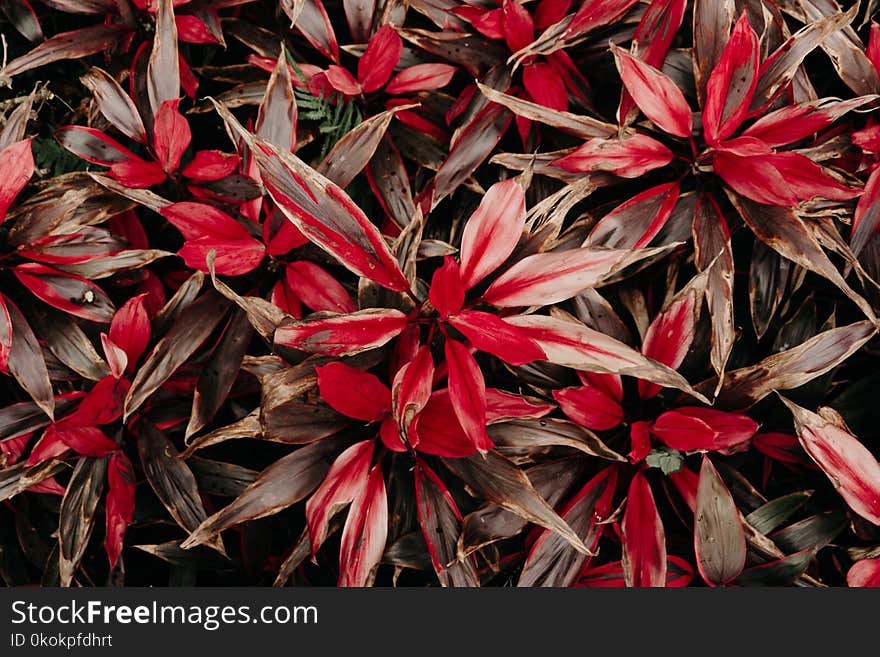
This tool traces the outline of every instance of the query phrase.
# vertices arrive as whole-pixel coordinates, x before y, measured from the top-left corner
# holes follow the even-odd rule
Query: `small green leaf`
[[[658,468],[666,475],[672,474],[680,471],[684,463],[684,459],[681,453],[677,450],[664,446],[652,449],[645,459],[646,464],[653,468]]]

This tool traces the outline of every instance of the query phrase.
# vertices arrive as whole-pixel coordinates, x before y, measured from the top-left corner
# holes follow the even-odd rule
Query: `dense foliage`
[[[0,0],[4,52],[0,82],[0,575],[7,584],[94,585],[243,584],[453,586],[880,586],[880,411],[876,313],[880,306],[880,25],[871,22],[876,3],[842,9],[832,0],[94,0]]]

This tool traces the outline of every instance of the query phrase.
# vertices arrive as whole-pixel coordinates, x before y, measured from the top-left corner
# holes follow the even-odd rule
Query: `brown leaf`
[[[255,126],[256,134],[273,144],[282,152],[295,151],[298,112],[293,90],[293,85],[284,49],[282,48],[275,67],[266,86],[265,93],[259,108],[258,116]]]
[[[509,460],[494,451],[490,451],[483,455],[477,455],[456,459],[442,459],[447,468],[463,481],[474,494],[492,501],[504,508],[519,515],[528,521],[556,532],[566,540],[577,550],[588,555],[592,553],[567,523],[559,517],[556,513],[536,491],[524,473]]]
[[[69,315],[52,311],[43,305],[30,312],[29,322],[35,327],[44,343],[57,358],[75,372],[87,379],[97,381],[111,373],[106,363],[96,351],[91,342],[80,327]]]
[[[234,309],[219,343],[201,369],[193,398],[191,416],[184,435],[188,438],[200,430],[212,419],[224,402],[235,381],[253,332],[246,313],[239,309]]]
[[[611,449],[594,433],[588,429],[567,420],[554,418],[543,418],[541,419],[515,419],[488,426],[487,431],[496,446],[535,450],[556,446],[571,447],[589,455],[613,461],[626,462],[626,458]]]
[[[12,327],[12,341],[8,357],[9,372],[28,393],[37,404],[50,418],[54,418],[55,400],[44,356],[36,337],[28,323],[17,307],[9,300],[5,300]]]
[[[127,28],[116,25],[97,25],[58,34],[48,39],[29,52],[10,61],[0,72],[0,79],[6,77],[10,78],[23,72],[64,59],[78,59],[99,52],[106,51],[122,40],[130,33]]]
[[[234,525],[275,514],[308,496],[322,481],[332,458],[342,445],[340,439],[327,439],[299,449],[278,460],[261,473],[247,489],[229,505],[207,518],[190,530],[192,534],[180,545],[184,550],[214,539],[224,530]]]
[[[178,43],[178,36],[173,5],[173,0],[158,0],[156,8],[156,30],[152,50],[147,68],[147,90],[153,117],[155,117],[161,104],[165,101],[176,99],[180,97],[180,81]]]
[[[192,532],[204,521],[207,516],[200,497],[196,480],[190,468],[179,456],[176,449],[163,433],[147,421],[142,421],[139,425],[137,442],[143,468],[146,477],[156,495],[180,527],[188,532]],[[210,546],[225,556],[222,540],[218,539],[211,541]]]
[[[261,437],[261,428],[259,420],[259,408],[232,424],[222,427],[196,438],[190,442],[185,450],[180,454],[180,458],[187,460],[198,450],[203,448],[230,440]]]
[[[108,457],[97,458],[81,457],[78,462],[67,488],[61,504],[58,533],[60,550],[59,569],[61,586],[70,586],[75,573],[84,554],[94,525],[95,514],[104,486],[108,462]]]
[[[215,292],[209,291],[188,306],[186,312],[180,315],[146,358],[135,376],[125,402],[125,418],[130,417],[202,344],[215,329],[230,305]]]
[[[130,138],[142,143],[147,142],[147,137],[145,127],[136,107],[130,97],[110,74],[97,67],[92,67],[80,80],[91,93],[99,110],[110,123]]]
[[[380,113],[361,122],[337,142],[317,168],[317,171],[342,188],[346,188],[371,160],[391,121],[397,112],[417,107],[419,104],[408,104]]]
[[[408,175],[403,163],[400,153],[390,135],[385,134],[381,139],[367,165],[366,171],[371,187],[385,210],[395,223],[402,228],[408,225],[416,212]]]
[[[696,500],[694,536],[698,568],[704,579],[711,585],[723,585],[738,576],[744,568],[746,557],[746,541],[738,510],[729,492],[708,457],[704,454]]]
[[[728,372],[716,401],[721,407],[736,409],[747,408],[774,391],[797,388],[831,370],[857,351],[875,335],[877,328],[870,321],[862,321],[850,325],[828,330],[791,349],[773,355],[752,366]],[[714,384],[714,379],[698,385],[698,389],[707,390]]]
[[[706,84],[711,73],[720,60],[729,37],[730,31],[736,16],[736,8],[733,0],[695,0],[693,11],[694,56],[693,56],[697,93],[701,107],[705,100]]]
[[[857,305],[870,320],[877,320],[869,303],[860,295],[851,289],[794,210],[786,207],[764,205],[745,198],[728,190],[728,196],[746,223],[761,240],[784,257],[829,280]]]

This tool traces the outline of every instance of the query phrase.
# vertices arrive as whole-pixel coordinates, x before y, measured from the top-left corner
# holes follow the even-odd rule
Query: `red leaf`
[[[219,180],[233,174],[239,166],[239,155],[224,153],[218,150],[199,150],[188,164],[181,169],[181,175],[195,181],[210,181]]]
[[[503,23],[503,11],[501,8],[488,10],[465,6],[452,8],[451,12],[463,17],[471,21],[472,25],[478,32],[491,39],[502,39],[505,37]]]
[[[462,281],[466,289],[471,288],[505,261],[515,249],[523,230],[525,222],[525,196],[522,188],[514,179],[493,184],[483,198],[478,208],[468,220],[462,233],[461,248],[461,269]]]
[[[569,106],[568,91],[564,81],[558,70],[550,64],[545,62],[537,62],[523,67],[523,84],[529,95],[535,102],[542,106],[561,111],[567,111]]]
[[[154,148],[158,162],[166,173],[172,173],[178,169],[183,155],[191,141],[191,133],[187,120],[178,112],[179,99],[163,101],[156,114],[154,126]]]
[[[109,561],[111,570],[115,567],[123,547],[124,537],[127,527],[131,524],[135,505],[135,478],[132,465],[128,458],[120,451],[115,451],[110,459],[107,474],[108,491],[106,498],[106,532],[104,545]]]
[[[870,33],[869,38],[869,42],[865,53],[875,69],[880,73],[880,24],[874,21],[871,21]]]
[[[584,246],[600,246],[608,248],[625,249],[641,248],[648,245],[667,223],[675,208],[679,198],[679,185],[675,183],[664,183],[640,193],[613,209],[592,228]]]
[[[622,522],[623,540],[623,565],[628,587],[664,587],[666,583],[666,573],[667,561],[665,532],[649,485],[643,474],[638,471],[632,479],[629,489],[626,508]]]
[[[326,80],[332,88],[347,96],[356,96],[362,93],[363,89],[347,69],[337,65],[330,65],[323,75]],[[319,76],[314,76],[311,81],[310,86],[318,84]]]
[[[545,359],[545,354],[537,342],[520,329],[512,326],[497,316],[480,311],[465,311],[449,318],[449,323],[462,332],[477,350],[488,352],[512,365],[522,365],[529,362]]]
[[[178,252],[188,266],[206,273],[210,271],[206,261],[211,251],[215,251],[214,269],[216,274],[232,276],[242,275],[252,271],[259,266],[265,255],[265,247],[261,242],[253,238],[249,238],[238,240],[210,237],[204,237],[194,240],[188,240]]]
[[[534,38],[534,24],[529,11],[515,0],[502,0],[502,25],[505,41],[513,54],[531,44]]]
[[[365,52],[358,62],[358,80],[365,93],[370,93],[380,88],[388,82],[401,56],[403,46],[401,38],[390,24],[385,24],[377,30],[371,38]]]
[[[487,406],[486,413],[486,423],[490,424],[494,422],[516,418],[541,418],[554,410],[554,405],[546,403],[540,403],[537,399],[523,397],[522,395],[514,394],[493,388],[486,388],[486,395]]]
[[[415,439],[410,438],[410,427],[426,404],[431,395],[434,373],[434,363],[429,346],[421,346],[417,350],[411,361],[407,363],[396,373],[392,385],[392,405],[394,413],[394,418],[401,433],[411,444],[415,444]]]
[[[758,428],[758,424],[745,415],[701,407],[681,407],[661,414],[651,427],[651,432],[670,447],[683,451],[702,450],[723,450],[744,443],[754,436]]]
[[[383,555],[387,538],[388,524],[388,508],[385,484],[381,467],[377,464],[370,472],[365,484],[353,499],[342,533],[340,551],[340,571],[338,587],[362,587],[370,585]]]
[[[108,438],[99,427],[91,426],[73,426],[68,422],[63,423],[57,423],[47,428],[46,433],[55,433],[55,438],[80,455],[100,458],[118,449],[116,442]]]
[[[250,239],[250,234],[245,227],[228,214],[210,205],[189,201],[185,201],[164,206],[159,212],[180,231],[184,238],[188,240],[209,237],[218,238],[229,241]]]
[[[400,95],[423,91],[432,91],[446,86],[452,79],[457,69],[455,66],[449,64],[431,63],[413,65],[405,68],[391,79],[385,89],[385,93]]]
[[[644,62],[657,69],[662,69],[665,58],[682,22],[687,4],[686,0],[653,0],[650,4],[637,25],[633,38],[639,49],[639,58]],[[618,111],[618,120],[621,125],[627,125],[630,118],[629,114],[633,106],[633,100],[624,89]]]
[[[608,397],[619,402],[623,400],[623,385],[620,375],[614,374],[609,374],[587,371],[576,371],[577,375],[583,385],[597,388],[605,392]]]
[[[648,422],[638,421],[632,424],[630,428],[630,442],[631,448],[627,456],[631,463],[639,463],[647,457],[651,450],[651,444],[649,426]]]
[[[590,2],[582,2],[562,37],[570,39],[576,36],[593,30],[599,27],[610,24],[625,14],[638,0],[594,0]]]
[[[305,511],[309,532],[311,548],[313,558],[325,539],[327,534],[329,519],[343,507],[351,502],[366,485],[373,452],[374,440],[366,440],[354,444],[341,453],[330,468],[322,483],[306,503]]]
[[[673,154],[666,146],[654,139],[645,135],[639,134],[622,140],[598,138],[591,139],[571,153],[552,162],[553,166],[575,173],[580,172],[607,171],[626,178],[637,178],[653,170],[669,164],[673,158]]]
[[[338,412],[348,417],[368,422],[377,422],[389,415],[391,408],[391,391],[374,375],[340,362],[333,362],[315,368],[321,399]]]
[[[730,136],[739,126],[746,116],[753,97],[758,77],[759,53],[758,37],[750,25],[744,10],[731,34],[720,60],[708,79],[706,90],[706,101],[703,109],[702,120],[705,137],[709,145],[714,145]]]
[[[676,370],[683,361],[693,341],[695,333],[695,307],[698,300],[694,292],[687,294],[656,316],[646,331],[642,347],[642,354]],[[638,384],[639,395],[644,399],[649,399],[655,396],[660,390],[659,386],[640,380]]]
[[[468,439],[472,441],[477,450],[483,452],[491,448],[493,444],[486,431],[486,408],[487,404],[485,382],[479,366],[467,347],[454,340],[446,340],[445,347],[446,363],[448,367],[449,392],[455,414]]]
[[[843,101],[830,98],[826,98],[783,107],[761,117],[743,132],[743,136],[754,137],[772,147],[784,146],[805,139],[829,126],[839,117],[865,103],[864,97],[859,97]],[[853,133],[853,143],[858,144],[856,135],[859,133]]]
[[[138,159],[134,159],[116,163],[111,165],[109,173],[112,178],[126,187],[137,189],[147,188],[165,181],[166,175],[162,168],[159,164]]]
[[[682,92],[670,78],[652,66],[632,56],[616,46],[613,51],[618,69],[624,85],[641,111],[664,132],[676,136],[686,138],[691,136],[692,130],[691,110]]]
[[[612,270],[629,251],[622,250],[583,248],[533,254],[519,261],[498,277],[483,295],[483,301],[502,307],[550,305],[570,298],[587,288],[592,287]]]
[[[4,220],[8,209],[18,194],[24,187],[30,179],[34,171],[34,164],[31,146],[31,138],[17,142],[0,151],[0,224]]]
[[[854,512],[876,525],[880,525],[880,464],[869,450],[852,434],[820,416],[782,398],[792,413],[800,442],[809,455],[825,473],[844,500]]]
[[[459,458],[471,455],[478,451],[473,441],[467,437],[458,420],[451,397],[449,389],[434,391],[421,413],[415,425],[416,441],[411,440],[418,452],[451,458]]]
[[[797,196],[770,159],[775,153],[760,141],[750,137],[741,137],[726,143],[715,152],[713,159],[713,170],[735,191],[758,203],[781,206],[795,206],[799,203]]]
[[[464,303],[465,291],[462,282],[458,263],[450,256],[446,256],[443,264],[433,275],[429,291],[429,299],[432,305],[445,320],[451,314],[460,312]]]
[[[787,185],[798,199],[807,200],[816,197],[820,197],[833,200],[848,200],[860,196],[861,191],[848,188],[835,180],[825,172],[823,168],[802,154],[791,152],[779,152],[768,158],[770,163],[779,171]]]
[[[848,587],[880,587],[880,558],[870,558],[858,561],[851,567],[847,573],[846,579]],[[872,25],[872,41],[873,41],[877,26],[876,23]]]
[[[275,333],[275,343],[296,348],[313,353],[338,356],[351,355],[382,346],[401,332],[407,326],[407,316],[397,310],[391,309],[369,309],[354,313],[301,321],[295,321],[279,326]]]
[[[183,15],[175,16],[175,20],[179,41],[186,43],[200,44],[219,43],[218,39],[211,32],[203,21],[194,15],[187,14]]]
[[[146,294],[142,294],[128,300],[115,314],[111,322],[108,335],[109,339],[126,353],[129,366],[133,368],[144,352],[150,340],[151,332],[150,320],[145,305]]]
[[[115,310],[111,301],[102,289],[87,279],[77,276],[37,263],[26,263],[15,266],[13,272],[20,282],[38,298],[50,305],[74,316],[101,323],[110,323]]]
[[[575,422],[590,429],[601,431],[612,429],[620,424],[624,416],[623,410],[618,400],[610,397],[606,391],[596,387],[586,385],[579,387],[573,387],[553,391],[553,395],[562,411]]]
[[[59,425],[87,426],[102,425],[114,422],[122,415],[124,399],[130,387],[130,383],[124,379],[117,379],[111,375],[100,380],[95,385],[80,402],[76,410],[58,421]]]
[[[540,0],[535,8],[534,17],[535,26],[537,30],[542,31],[563,19],[569,11],[572,4],[572,0]]]
[[[701,468],[695,506],[695,517],[694,538],[698,569],[702,577],[710,586],[723,585],[737,577],[744,569],[746,557],[746,541],[738,510],[730,493],[708,457],[704,454]]]
[[[795,436],[778,432],[756,434],[752,441],[752,446],[758,451],[768,457],[780,462],[798,466],[815,467],[814,463],[809,460],[800,443],[799,439]]]
[[[348,292],[335,278],[324,269],[318,265],[308,261],[295,261],[287,265],[286,272],[287,282],[306,306],[316,311],[327,311],[343,313],[353,313],[357,309]]]

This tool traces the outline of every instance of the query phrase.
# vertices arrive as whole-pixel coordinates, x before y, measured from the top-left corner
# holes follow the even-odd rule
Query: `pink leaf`
[[[698,407],[681,407],[661,414],[651,427],[651,432],[670,447],[683,451],[702,450],[722,450],[744,443],[753,437],[757,431],[758,424],[745,415],[708,408]]]
[[[468,439],[472,441],[478,451],[486,451],[492,447],[492,442],[486,431],[486,410],[487,404],[485,382],[481,371],[473,356],[465,346],[454,340],[447,340],[445,344],[445,353],[448,370],[450,396],[455,414]]]
[[[478,208],[468,220],[462,233],[461,254],[461,277],[466,290],[471,288],[499,266],[511,255],[519,240],[525,225],[525,196],[522,188],[514,179],[493,184],[483,198]]]
[[[188,164],[181,169],[181,175],[192,180],[201,182],[219,180],[235,173],[239,164],[239,157],[235,154],[229,154],[216,150],[199,150]]]
[[[187,120],[178,112],[179,99],[163,101],[156,114],[154,128],[154,147],[158,162],[166,173],[172,173],[178,169],[181,159],[191,140],[191,133]]]
[[[113,342],[106,333],[101,333],[101,340],[106,360],[111,372],[112,376],[118,379],[123,376],[128,365],[128,358],[124,350]]]
[[[583,248],[562,251],[532,254],[519,261],[497,278],[482,297],[483,301],[502,307],[550,305],[570,298],[587,288],[592,287],[610,272],[628,252],[624,250]]]
[[[663,131],[669,134],[683,138],[690,137],[692,130],[691,110],[682,92],[670,78],[652,66],[632,56],[616,46],[613,51],[623,83],[635,102],[644,114]]]
[[[714,145],[730,136],[739,126],[746,116],[753,97],[758,77],[759,53],[758,37],[750,25],[744,10],[731,34],[720,60],[708,79],[706,91],[706,100],[702,115],[704,133],[708,144]]]
[[[556,390],[552,393],[563,413],[575,422],[592,430],[603,431],[611,429],[619,425],[624,416],[623,410],[619,402],[608,395],[606,391],[592,386],[583,386]]]
[[[275,343],[314,353],[337,356],[351,355],[382,346],[399,334],[407,325],[407,316],[397,310],[391,309],[370,309],[353,313],[300,321],[293,321],[278,327],[275,333]]]
[[[480,311],[465,311],[449,318],[449,322],[466,336],[471,343],[479,350],[487,352],[512,365],[520,365],[545,358],[544,352],[535,340],[522,331],[494,315]]]
[[[337,65],[330,65],[324,73],[325,78],[332,88],[347,96],[358,96],[363,90],[360,84],[345,68]],[[313,78],[313,83],[317,78]]]
[[[414,422],[430,398],[432,390],[434,371],[434,363],[429,346],[421,346],[417,350],[411,361],[404,365],[395,375],[392,386],[392,404],[395,420],[402,434],[412,443],[414,439],[409,438],[410,427]]]
[[[407,67],[392,78],[385,89],[386,93],[398,95],[424,91],[431,91],[445,87],[452,79],[457,69],[455,66],[449,64],[431,63],[426,63]]]
[[[346,505],[350,503],[366,485],[373,452],[374,440],[366,440],[353,444],[337,457],[321,484],[307,502],[305,509],[313,558],[325,539],[327,534],[329,520]]]
[[[294,261],[287,266],[286,271],[287,282],[306,306],[316,311],[327,311],[343,313],[351,313],[356,311],[356,307],[348,291],[333,276],[320,266],[308,261]]]
[[[800,442],[809,455],[825,473],[845,501],[854,512],[876,525],[880,525],[880,464],[873,455],[858,439],[843,428],[783,398],[782,399],[792,413]]]
[[[552,162],[554,166],[573,173],[581,172],[606,171],[625,178],[637,178],[651,171],[669,164],[673,158],[672,152],[664,145],[658,141],[645,135],[638,134],[622,140],[611,138],[595,138],[588,141],[571,153]]]
[[[345,587],[362,587],[370,585],[385,549],[388,527],[388,508],[385,484],[381,467],[377,464],[370,472],[365,484],[354,498],[342,532],[340,551],[340,571],[338,586]]]
[[[632,249],[647,246],[667,223],[675,208],[679,198],[679,185],[675,183],[665,183],[641,192],[610,211],[592,229],[583,246],[597,246],[620,249],[628,248]]]
[[[692,291],[676,301],[655,317],[645,334],[642,347],[642,354],[676,370],[683,361],[693,341],[695,333],[695,306],[700,299]],[[650,399],[660,391],[659,387],[646,381],[639,381],[638,388],[640,396],[644,399]]]
[[[534,38],[534,24],[529,11],[515,0],[502,0],[502,25],[505,41],[513,54],[531,44]]]
[[[389,415],[391,407],[391,391],[374,375],[340,362],[333,362],[315,368],[321,399],[338,412],[348,417],[368,422],[380,421]]]
[[[848,587],[880,587],[880,558],[870,558],[858,561],[851,567],[847,573],[846,579]],[[872,40],[874,35],[877,24],[872,24]]]
[[[18,194],[24,187],[30,179],[34,171],[34,162],[31,147],[31,139],[29,138],[15,143],[0,151],[0,224],[4,220],[8,209]]]
[[[636,473],[630,484],[622,526],[623,536],[623,565],[628,587],[664,587],[666,583],[666,572],[667,562],[665,532],[649,484],[642,473]]]

